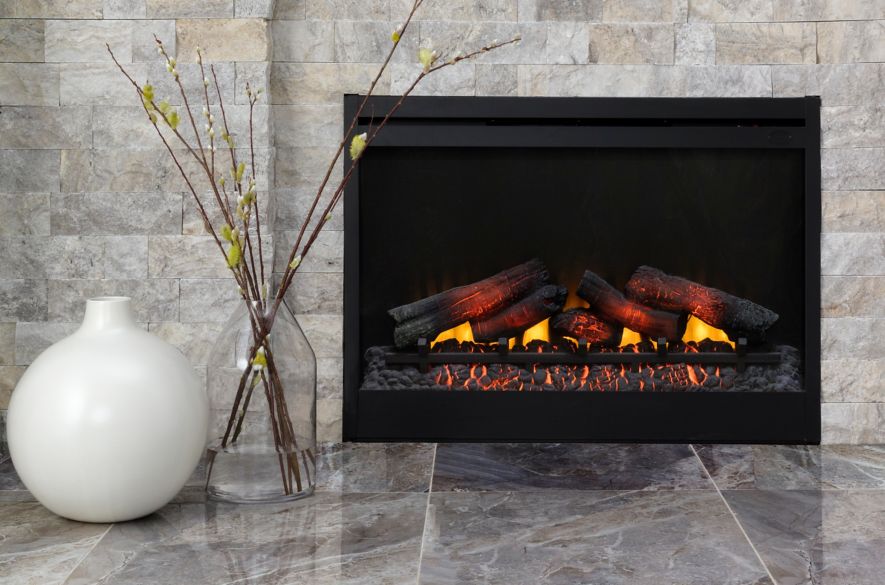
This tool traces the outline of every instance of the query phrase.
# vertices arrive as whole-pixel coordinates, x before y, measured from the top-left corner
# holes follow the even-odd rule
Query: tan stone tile
[[[266,61],[269,56],[269,34],[267,20],[254,19],[183,19],[177,21],[177,50],[179,59],[183,61],[194,61],[196,57],[196,48],[200,47],[203,51],[204,59],[208,61]]]
[[[773,64],[796,63],[815,63],[816,40],[815,25],[807,23],[731,23],[716,25],[716,63],[721,64]]]

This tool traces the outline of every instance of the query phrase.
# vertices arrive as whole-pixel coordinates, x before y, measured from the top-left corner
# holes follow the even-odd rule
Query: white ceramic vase
[[[134,320],[129,297],[103,297],[88,300],[84,320],[77,332],[50,347],[31,364],[14,390],[9,407],[7,426],[9,448],[15,468],[26,487],[46,507],[60,516],[87,522],[117,522],[136,518],[152,513],[170,501],[184,485],[198,463],[206,443],[208,420],[208,398],[191,365],[179,350],[139,327]]]

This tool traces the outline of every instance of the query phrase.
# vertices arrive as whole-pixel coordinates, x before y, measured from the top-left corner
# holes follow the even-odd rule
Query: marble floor
[[[574,444],[352,444],[325,446],[320,460],[321,482],[314,497],[288,506],[233,506],[204,501],[200,488],[192,485],[162,511],[137,521],[112,525],[81,524],[56,517],[35,503],[17,479],[9,460],[0,461],[0,584],[187,584],[324,584],[661,585],[882,585],[885,581],[885,446],[586,445]]]

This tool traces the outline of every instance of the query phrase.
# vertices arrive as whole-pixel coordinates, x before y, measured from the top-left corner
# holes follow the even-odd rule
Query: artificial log
[[[723,330],[734,340],[741,336],[746,337],[748,341],[757,343],[764,340],[766,330],[778,320],[778,314],[749,300],[676,276],[669,275],[657,269],[647,266],[640,266],[628,282],[625,289],[629,298],[646,305],[666,310],[688,312],[710,325]]]
[[[683,336],[687,319],[686,315],[657,310],[629,300],[603,279],[591,271],[586,270],[580,282],[577,294],[590,304],[589,310],[605,321],[612,322],[653,338],[665,337],[669,340],[678,340]]]
[[[516,303],[485,319],[470,321],[474,340],[486,342],[504,338],[514,337],[562,309],[567,297],[568,290],[564,287],[553,285],[547,285],[535,291]]]
[[[576,340],[584,339],[592,345],[605,345],[616,346],[620,344],[623,332],[623,326],[609,323],[599,318],[586,309],[577,308],[568,310],[553,317],[550,323],[552,331],[558,335],[570,337]]]
[[[549,272],[540,260],[534,259],[475,283],[454,288],[412,303],[391,309],[387,312],[398,322],[394,331],[395,345],[400,348],[413,345],[421,338],[432,339],[441,332],[467,321],[481,320],[512,304],[529,293],[547,284],[549,280]]]

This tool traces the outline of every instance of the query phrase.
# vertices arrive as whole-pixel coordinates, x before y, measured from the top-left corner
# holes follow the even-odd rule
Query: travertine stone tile
[[[871,233],[824,233],[821,237],[821,267],[823,275],[846,276],[850,275],[867,276],[878,276],[885,275],[885,233],[879,232]]]
[[[225,278],[230,276],[230,272],[226,265],[223,255],[212,238],[208,236],[153,236],[149,238],[148,270],[149,276],[153,278]]]
[[[715,65],[715,50],[716,44],[714,24],[692,22],[676,25],[675,40],[675,65]]]
[[[137,103],[137,95],[134,88],[113,63],[100,62],[102,63],[81,63],[65,65],[60,71],[60,98],[62,105],[117,105],[121,103]],[[124,65],[131,76],[137,79],[145,79],[146,65],[138,62]]]
[[[83,278],[99,279],[104,278],[143,278],[147,276],[147,238],[143,236],[63,236],[43,237],[30,236],[26,237],[9,237],[0,239],[0,244],[6,252],[0,259],[0,279]]]
[[[235,0],[234,9],[234,17],[241,18],[258,17],[268,19],[272,18],[275,0]]]
[[[271,64],[268,60],[264,62],[242,62],[236,63],[235,103],[242,105],[248,105],[248,97],[246,94],[246,83],[254,91],[260,89],[263,94],[259,99],[259,104],[264,105],[269,103],[268,91],[271,85]]]
[[[59,190],[59,150],[0,150],[0,177],[3,177],[3,190],[10,193],[25,193],[55,191]]]
[[[827,190],[880,190],[885,189],[885,167],[882,163],[885,158],[885,148],[854,148],[850,149],[823,149],[821,153],[822,179],[822,189]]]
[[[842,64],[840,65],[776,65],[772,67],[774,97],[801,97],[807,95],[820,95],[824,106],[885,104],[885,64]]]
[[[591,62],[591,55],[590,30],[585,23],[549,22],[546,26],[546,41],[544,45],[544,59],[546,63],[557,64],[579,64]],[[516,54],[521,62],[529,61],[524,56],[531,47],[523,44],[525,37],[515,46],[502,48],[501,58],[506,61],[512,54]],[[531,30],[531,25],[524,25],[524,28]]]
[[[290,231],[299,229],[307,216],[309,210],[316,193],[317,185],[311,185],[296,189],[288,188],[275,190],[275,225],[277,229]],[[326,229],[333,230],[343,230],[343,207],[339,207],[326,225]],[[315,225],[321,211],[314,211],[314,219],[309,226]]]
[[[184,323],[193,322],[226,322],[233,315],[239,304],[243,302],[239,294],[237,285],[233,277],[205,279],[183,278],[180,283],[180,321]]]
[[[685,22],[687,15],[687,3],[682,0],[604,0],[603,9],[603,21],[612,22]]]
[[[33,235],[49,235],[50,231],[49,194],[45,193],[13,194],[0,193],[0,236]]]
[[[236,82],[236,69],[234,63],[216,62],[211,64],[215,72],[214,77],[207,67],[206,71],[207,77],[210,81],[209,92],[209,98],[211,105],[219,102],[215,84],[216,77],[222,98],[226,105],[237,103],[237,98],[235,94]],[[166,99],[170,104],[180,106],[183,102],[180,91],[173,78],[167,71],[164,62],[156,60],[151,60],[147,63],[141,64],[147,68],[146,78],[150,80],[155,89],[155,93],[158,99]],[[198,64],[180,59],[176,67],[182,82],[187,91],[189,101],[193,104],[203,104],[202,84],[203,76]],[[131,96],[127,99],[118,101],[109,105],[138,105],[138,100],[136,96]],[[195,115],[201,108],[196,107]]]
[[[476,95],[481,96],[516,96],[518,92],[518,67],[515,65],[495,65],[479,64],[475,66],[476,82]]]
[[[145,0],[147,17],[152,18],[228,18],[233,16],[234,0],[204,0],[200,2],[182,2],[178,0]]]
[[[183,211],[183,217],[180,231],[182,235],[212,235],[206,227],[193,196],[190,192],[180,194]],[[258,216],[261,222],[262,238],[272,238],[273,226],[268,223],[268,214],[272,212],[267,192],[258,190],[257,194],[260,214]],[[203,193],[200,200],[213,226],[220,229],[224,222],[224,218],[212,192]],[[254,220],[254,213],[250,231],[254,238],[256,224]]]
[[[131,297],[136,320],[141,323],[178,320],[179,314],[179,281],[175,279],[86,280],[74,279],[55,279],[48,282],[48,317],[51,321],[74,322],[82,322],[86,299],[102,296],[126,296]]]
[[[142,19],[146,17],[146,0],[103,0],[103,20],[116,19]]]
[[[343,273],[315,273],[299,271],[286,294],[286,300],[292,311],[298,314],[343,314]]]
[[[289,148],[277,147],[275,161],[275,186],[279,188],[302,189],[315,192],[332,159],[335,149],[334,147],[315,148],[305,148],[301,147]],[[331,176],[330,183],[336,186],[343,176],[343,163],[339,161]]]
[[[318,398],[341,398],[343,393],[343,358],[337,357],[317,358],[317,394]]]
[[[187,188],[169,154],[164,150],[129,150],[113,149],[99,150],[61,150],[61,192],[128,192],[179,191]],[[179,158],[186,170],[196,172],[197,164],[182,151]]]
[[[304,314],[306,315],[296,315],[297,320],[314,351],[317,358],[338,357],[342,356],[343,317],[339,315]]]
[[[885,349],[881,342],[885,335],[885,319],[847,317],[845,318],[826,318],[822,320],[821,342],[823,359],[853,358],[858,359],[880,359],[885,357]]]
[[[60,76],[58,66],[51,64],[11,63],[0,63],[0,103],[7,106],[22,105],[45,106],[57,106],[59,102],[59,94]]]
[[[132,41],[132,60],[136,62],[161,62],[162,58],[158,53],[155,35],[162,41],[168,53],[176,56],[176,29],[174,20],[152,20],[148,21],[138,21],[134,23]]]
[[[12,322],[0,323],[0,365],[6,366],[15,364],[15,335],[16,323]]]
[[[21,366],[0,366],[0,409],[7,409],[13,391],[19,380],[23,374],[26,368]]]
[[[44,321],[47,317],[47,281],[40,279],[15,279],[5,275],[0,282],[0,321],[5,322],[34,321]]]
[[[0,61],[7,62],[44,62],[44,32],[45,20],[13,19],[0,20]]]
[[[520,21],[531,21],[550,20],[588,22],[598,22],[602,20],[603,12],[603,0],[518,0],[518,17]]]
[[[273,110],[275,134],[275,145],[285,147],[334,147],[340,143],[343,130],[341,118],[341,111],[342,105],[318,105],[276,106]]]
[[[580,35],[580,30],[586,29],[586,25],[563,22],[551,23],[540,23],[482,22],[478,23],[443,21],[430,21],[418,23],[422,46],[432,47],[439,52],[441,60],[458,53],[469,53],[489,44],[496,40],[501,41],[508,40],[520,35],[523,39],[518,43],[506,46],[473,59],[472,63],[486,64],[491,63],[509,64],[514,63],[542,63],[547,61],[548,25],[555,24],[562,34],[562,38],[557,39],[558,49],[566,54],[579,54],[583,49],[584,61],[586,63],[586,30],[583,34],[584,38],[583,47],[574,46],[567,48],[570,44],[579,45],[581,41],[573,38]],[[417,60],[413,50],[404,61],[414,64]],[[461,67],[464,62],[455,67]]]
[[[63,323],[59,322],[52,323],[44,322],[18,322],[16,330],[16,364],[23,366],[31,364],[40,354],[53,344],[70,335],[79,328],[80,323],[70,322]]]
[[[343,272],[343,248],[344,236],[342,231],[335,231],[323,228],[307,255],[303,259],[298,271],[303,272],[338,273]],[[286,231],[276,234],[275,271],[280,272],[284,270],[291,247],[298,233]]]
[[[342,438],[342,422],[343,400],[330,398],[317,399],[317,440],[325,442],[340,442]]]
[[[334,61],[341,63],[383,62],[392,48],[391,35],[398,23],[389,22],[336,20],[334,24]],[[404,33],[392,58],[392,62],[417,62],[417,54],[419,42],[419,23],[414,23]],[[440,44],[433,38],[434,47],[447,48],[445,44]]]
[[[885,276],[852,277],[830,276],[824,276],[821,282],[822,304],[822,317],[870,317],[885,318],[885,305],[882,301],[885,297]]]
[[[823,232],[880,232],[885,231],[885,191],[828,191],[822,193],[823,211]]]
[[[773,11],[773,19],[779,21],[820,21],[885,19],[885,5],[876,0],[771,0]]]
[[[133,25],[132,21],[113,20],[109,21],[93,20],[47,20],[45,31],[45,58],[47,62],[103,62],[109,60],[106,43],[110,45],[120,63],[129,63],[132,59],[132,47]]]
[[[415,15],[414,20],[440,20],[485,22],[490,21],[515,21],[517,17],[517,0],[450,0],[446,2],[426,2],[419,9]],[[391,6],[390,19],[400,21],[405,19],[412,5],[412,0],[391,0]]]
[[[885,62],[885,21],[828,22],[817,23],[818,44],[817,51],[818,63]]]
[[[342,95],[348,93],[365,93],[380,68],[380,63],[274,63],[272,66],[270,99],[272,103],[282,105],[310,105],[314,104],[333,105],[341,105]],[[390,86],[390,73],[387,69],[379,81],[375,91],[380,95],[388,94]]]
[[[200,47],[203,51],[204,59],[208,61],[266,61],[269,56],[269,33],[267,23],[264,19],[252,19],[240,18],[236,19],[180,19],[176,24],[178,57],[183,61],[194,61],[196,57],[196,48]]]
[[[416,88],[412,95],[439,95],[468,96],[475,95],[475,64],[462,62],[457,65],[439,71],[425,78]],[[408,63],[395,63],[391,66],[391,94],[401,94],[410,86],[420,72],[420,65]]]
[[[13,1],[0,3],[0,18],[57,18],[80,19],[97,19],[102,17],[102,0],[17,0]]]
[[[816,42],[815,25],[806,23],[735,23],[716,25],[716,62],[720,64],[816,63]]]
[[[822,425],[822,444],[880,444],[885,442],[885,403],[825,403],[821,405]]]
[[[772,20],[772,0],[692,0],[689,4],[688,21],[723,22],[764,22]]]
[[[0,148],[21,149],[43,149],[88,148],[92,147],[92,134],[91,130],[92,114],[91,108],[84,106],[76,106],[55,108],[43,107],[12,107],[4,107],[0,119]]]
[[[275,20],[272,24],[273,46],[273,61],[296,62],[330,62],[334,61],[335,45],[334,23],[325,21],[289,20]]]
[[[148,330],[180,349],[194,366],[202,366],[207,364],[212,349],[223,327],[223,323],[188,323],[165,322],[161,323],[151,323]]]
[[[822,142],[822,148],[885,147],[885,105],[877,105],[844,106],[826,107],[821,108]]]
[[[307,0],[275,0],[273,8],[274,19],[279,20],[302,20],[306,18],[306,6]]]
[[[636,63],[643,64],[672,64],[674,60],[674,25],[665,24],[594,24],[589,27],[590,43],[590,62],[604,64]]]
[[[848,403],[875,402],[885,402],[885,396],[882,391],[882,381],[885,377],[885,358],[879,359],[866,359],[841,358],[832,360],[823,359],[821,365],[822,387],[822,402],[844,402]]]
[[[410,4],[401,14],[397,13],[391,14],[393,8],[398,8],[396,0],[306,0],[306,18],[310,20],[351,20],[374,21],[386,21],[392,18],[400,17],[404,19],[411,8]]]

